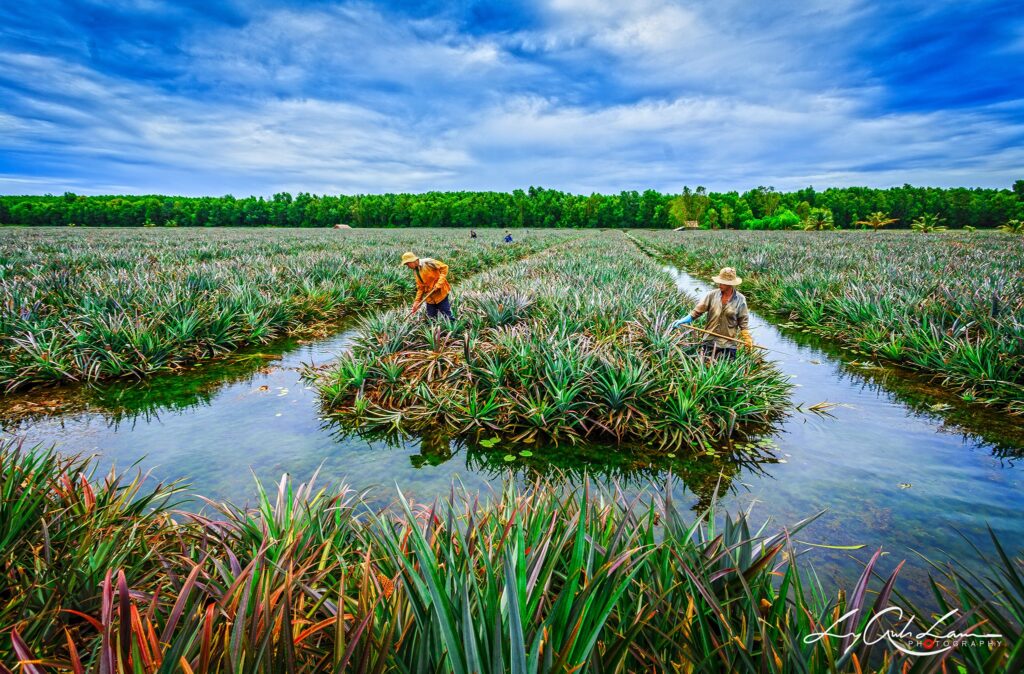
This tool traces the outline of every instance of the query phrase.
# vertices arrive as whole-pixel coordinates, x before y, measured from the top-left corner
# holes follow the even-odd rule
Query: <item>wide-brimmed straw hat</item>
[[[713,277],[712,281],[718,284],[722,284],[734,286],[739,286],[742,282],[742,278],[738,277],[734,268],[726,267],[721,269],[718,275]]]
[[[401,258],[401,264],[405,265],[411,262],[415,262],[419,259],[417,255],[410,251],[403,254]]]

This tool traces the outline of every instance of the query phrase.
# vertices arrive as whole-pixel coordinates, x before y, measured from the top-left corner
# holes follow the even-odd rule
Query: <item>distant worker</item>
[[[505,237],[504,238],[504,242],[507,243],[511,243],[513,242],[513,238],[510,232],[506,231]]]
[[[719,274],[711,279],[718,284],[718,289],[710,291],[703,297],[690,314],[672,324],[673,329],[691,324],[693,320],[707,313],[706,331],[716,336],[709,335],[701,344],[701,352],[712,358],[720,356],[729,359],[735,358],[737,350],[737,343],[741,342],[750,349],[754,346],[751,334],[748,329],[749,313],[744,295],[735,289],[742,281],[733,268],[727,267],[720,270]]]
[[[477,234],[475,230],[471,229],[470,233],[470,237],[471,239],[475,239],[477,238]]]
[[[410,315],[414,315],[425,300],[428,318],[436,318],[440,312],[450,320],[454,320],[450,304],[450,285],[447,279],[448,266],[440,261],[428,258],[420,258],[412,252],[405,252],[401,258],[401,263],[415,272],[417,292]]]

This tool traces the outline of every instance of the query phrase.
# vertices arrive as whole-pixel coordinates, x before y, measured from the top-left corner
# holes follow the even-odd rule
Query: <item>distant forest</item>
[[[688,224],[709,228],[781,229],[797,226],[813,214],[827,214],[836,227],[849,228],[873,213],[881,212],[896,220],[891,228],[908,228],[913,218],[936,214],[950,228],[999,226],[1024,217],[1024,180],[1015,181],[1012,189],[929,188],[906,185],[889,189],[831,188],[819,192],[812,188],[783,193],[766,186],[743,192],[708,193],[704,188],[684,188],[681,194],[628,191],[613,195],[578,195],[535,187],[511,192],[442,192],[341,196],[278,193],[268,200],[262,197],[84,196],[69,193],[59,196],[0,196],[0,224],[63,226],[327,227],[343,223],[354,227],[667,228]]]

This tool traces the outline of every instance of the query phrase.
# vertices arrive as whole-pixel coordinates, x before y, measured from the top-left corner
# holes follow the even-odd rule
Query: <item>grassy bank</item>
[[[20,671],[185,672],[443,671],[450,672],[791,672],[934,671],[944,663],[948,671],[1014,671],[1022,657],[1021,634],[1024,599],[1021,558],[990,560],[985,579],[938,567],[935,590],[940,609],[976,610],[958,629],[988,620],[983,631],[1004,634],[1000,641],[950,651],[943,657],[906,658],[887,645],[831,638],[808,643],[805,636],[828,629],[843,613],[857,611],[855,618],[830,631],[859,631],[878,608],[898,603],[899,567],[872,556],[858,585],[844,590],[801,581],[796,527],[770,533],[753,527],[747,516],[698,515],[651,492],[626,506],[611,493],[568,490],[541,481],[525,488],[509,483],[487,503],[458,489],[438,504],[410,504],[400,497],[390,509],[370,510],[357,494],[283,483],[249,509],[212,504],[207,514],[172,518],[167,504],[177,492],[113,474],[96,481],[89,461],[1,444],[0,453],[0,662]],[[930,626],[933,617],[906,606]]]
[[[251,344],[264,343],[319,326],[413,293],[412,275],[396,263],[400,254],[409,248],[448,261],[453,279],[536,252],[572,234],[561,232],[519,232],[515,244],[502,246],[500,232],[484,232],[473,242],[466,233],[447,230],[391,231],[215,230],[88,230],[64,229],[8,230],[0,244],[0,384],[9,388],[47,381],[93,381],[170,370]]]
[[[745,279],[743,288],[756,306],[768,308],[801,327],[863,352],[867,359],[884,359],[937,375],[968,400],[1003,406],[1017,414],[1024,413],[1024,237],[996,233],[822,232],[761,232],[697,231],[684,233],[646,232],[634,234],[640,242],[688,269],[706,275],[724,266],[734,266]]]
[[[786,408],[790,387],[771,364],[743,352],[735,361],[708,362],[696,355],[696,347],[667,326],[692,306],[694,299],[682,296],[659,267],[616,231],[589,237],[477,276],[455,291],[455,325],[408,318],[406,309],[398,309],[364,320],[352,350],[316,379],[328,411],[355,428],[415,430],[441,425],[456,433],[499,432],[529,441],[538,435],[555,439],[598,438],[644,443],[664,448],[691,446],[728,436],[745,424],[766,423]]]

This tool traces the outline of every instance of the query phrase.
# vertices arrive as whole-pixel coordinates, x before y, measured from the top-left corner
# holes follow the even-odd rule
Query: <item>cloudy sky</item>
[[[667,0],[579,0],[385,3],[186,0],[79,1],[33,0],[0,2],[0,193],[142,193],[268,195],[278,191],[328,193],[522,188],[535,185],[583,193],[652,188],[676,192],[685,184],[720,190],[772,185],[782,190],[806,186],[919,184],[1006,187],[1024,175],[1024,13],[1017,2],[990,1],[718,0],[679,3]]]

